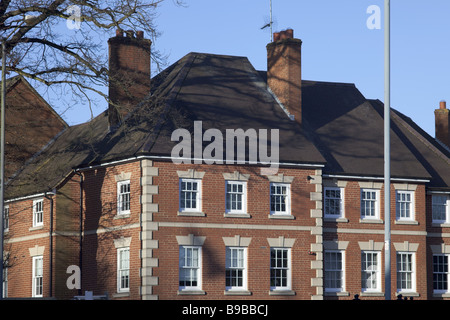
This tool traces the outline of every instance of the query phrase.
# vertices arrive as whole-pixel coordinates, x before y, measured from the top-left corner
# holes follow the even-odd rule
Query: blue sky
[[[274,31],[294,28],[294,37],[302,39],[302,77],[307,80],[343,82],[354,83],[366,98],[384,100],[384,38],[383,21],[380,29],[369,30],[366,23],[371,14],[366,13],[370,5],[379,5],[383,18],[384,0],[272,0]],[[434,137],[434,111],[442,100],[450,100],[450,0],[391,0],[391,89],[391,106],[408,116]],[[190,52],[201,52],[242,56],[246,56],[257,70],[266,70],[266,45],[270,40],[270,30],[260,30],[269,20],[269,0],[185,0],[186,7],[176,6],[172,0],[166,0],[158,10],[157,25],[162,34],[152,45],[169,56],[169,65]],[[90,114],[87,108],[78,108],[67,112],[64,116],[71,125],[89,120]],[[102,112],[107,106],[100,103],[94,110],[95,115]]]

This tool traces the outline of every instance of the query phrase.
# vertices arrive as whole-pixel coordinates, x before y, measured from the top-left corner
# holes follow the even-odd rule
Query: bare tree
[[[65,102],[70,105],[67,101],[68,96],[78,103],[82,100],[90,104],[93,97],[102,97],[108,101],[108,95],[105,91],[108,79],[108,57],[105,36],[109,38],[116,29],[139,31],[143,31],[148,38],[154,41],[160,34],[155,25],[155,19],[158,7],[164,0],[110,0],[106,1],[92,0],[81,1],[75,0],[2,0],[0,4],[0,36],[6,44],[7,71],[14,74],[19,74],[56,93],[56,97],[63,97]],[[152,61],[157,67],[164,66],[166,57],[156,50],[152,49]],[[176,4],[181,5],[182,0],[173,0]]]

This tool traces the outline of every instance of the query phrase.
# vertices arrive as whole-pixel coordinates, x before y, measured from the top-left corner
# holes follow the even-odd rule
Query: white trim
[[[431,208],[432,214],[432,223],[437,224],[445,224],[450,223],[450,195],[444,194],[432,194]],[[443,204],[445,212],[445,220],[442,220],[434,219],[434,208],[435,204],[434,204],[436,197],[442,197],[446,199]]]
[[[289,247],[281,247],[277,246],[275,247],[270,247],[270,255],[272,255],[272,250],[280,250],[287,251],[287,257],[288,263],[286,275],[286,286],[270,286],[270,292],[278,292],[287,291],[291,290],[292,286],[292,263],[291,248]],[[272,270],[272,266],[270,264],[270,271]],[[270,276],[270,281],[272,281],[271,277]]]
[[[362,221],[380,220],[381,219],[380,208],[380,191],[379,189],[365,188],[360,188],[360,217]],[[363,199],[362,197],[364,192],[374,192],[375,194],[375,205],[374,209],[375,213],[375,216],[371,217],[372,216],[364,216],[362,215],[363,207],[362,208]],[[367,200],[366,198],[366,201],[371,201],[372,199]]]
[[[372,254],[376,255],[376,270],[364,270],[367,271],[375,271],[376,275],[376,288],[362,288],[362,285],[361,288],[361,292],[366,293],[381,293],[381,287],[382,289],[381,280],[382,277],[381,268],[382,263],[381,258],[381,251],[367,250],[362,250],[361,253],[361,263],[362,265],[362,256],[366,254]],[[361,274],[362,276],[363,271],[361,265]],[[362,278],[361,280],[361,286],[362,284]]]
[[[345,218],[345,188],[343,187],[324,187],[323,198],[323,206],[324,218],[327,219],[340,219]],[[327,201],[326,192],[328,190],[339,190],[340,192],[340,211],[339,216],[327,213],[326,210],[326,199]],[[334,198],[332,199],[336,199],[338,198]]]
[[[433,294],[448,294],[450,291],[449,283],[450,277],[450,270],[446,269],[448,270],[445,272],[438,272],[438,274],[445,274],[447,277],[447,289],[435,289],[434,286],[434,281],[433,284]],[[439,256],[446,257],[447,261],[447,267],[450,261],[450,255],[447,253],[437,253],[433,252],[432,257],[432,273],[434,277],[435,271],[434,272],[435,268],[434,258],[435,256]]]
[[[396,221],[415,221],[415,191],[407,190],[401,190],[397,189],[396,191],[395,189],[395,216]],[[409,202],[404,201],[401,203],[409,203],[409,217],[403,217],[399,216],[399,206],[400,202],[398,200],[399,194],[409,194],[410,198]]]
[[[178,259],[179,263],[178,272],[178,278],[180,281],[182,267],[189,268],[196,268],[197,284],[196,286],[180,286],[180,283],[178,283],[179,292],[187,291],[188,292],[193,291],[197,292],[202,290],[202,275],[203,271],[202,262],[202,246],[194,245],[193,246],[189,245],[179,245]],[[186,249],[197,249],[198,256],[197,259],[197,267],[187,266],[182,265],[180,260],[181,256],[181,251]]]
[[[397,251],[396,254],[396,276],[398,279],[399,272],[398,268],[399,264],[397,260],[398,260],[398,255],[411,255],[411,271],[407,271],[411,273],[411,288],[409,289],[402,289],[398,288],[398,282],[397,280],[396,289],[397,293],[402,294],[415,293],[416,291],[417,278],[416,257],[416,252],[412,251]]]
[[[44,284],[43,280],[44,270],[43,271],[44,267],[43,255],[38,255],[40,256],[33,256],[32,259],[32,297],[43,297],[43,284]],[[36,282],[35,284],[36,278],[36,261],[39,260],[40,260],[42,264],[42,274],[40,277],[40,278],[42,282],[42,293],[38,294],[36,292]]]
[[[446,194],[446,195],[450,194],[450,191],[435,191],[429,190],[428,189],[427,194]]]
[[[227,266],[227,263],[228,259],[225,259],[225,271],[228,269],[238,269],[242,270],[242,286],[227,286],[225,281],[225,291],[228,292],[237,292],[244,291],[248,290],[248,260],[247,247],[237,246],[226,246],[225,250],[226,252],[226,258],[229,251],[237,250],[238,251],[242,250],[243,254],[243,266],[241,267],[237,267],[233,268],[232,266]]]
[[[341,286],[340,288],[336,287],[327,287],[326,284],[326,279],[325,279],[324,280],[324,292],[327,293],[342,293],[346,292],[346,272],[345,253],[345,249],[325,249],[324,254],[324,268],[323,266],[324,278],[325,278],[325,275],[328,271],[336,271],[339,269],[327,269],[326,266],[327,266],[326,257],[327,253],[339,253],[341,257]]]
[[[247,212],[247,181],[235,180],[226,180],[225,183],[225,213],[230,215],[237,214],[246,214]],[[227,194],[228,196],[228,191],[227,189],[228,185],[242,185],[241,202],[241,208],[240,210],[236,209],[231,209],[231,201],[230,204],[230,208],[226,208],[228,207],[228,203],[227,201],[228,199]],[[230,190],[230,194],[238,194],[238,193],[231,191]]]
[[[159,156],[147,156],[138,156],[115,161],[107,162],[101,164],[83,167],[73,169],[73,172],[80,172],[102,167],[109,166],[147,159],[152,160],[177,160],[181,161],[185,160],[196,161],[208,161],[213,162],[217,159],[208,159],[186,158],[181,157]],[[232,163],[227,163],[227,165],[246,165],[250,164],[261,165],[266,165],[270,164],[280,166],[289,166],[311,168],[323,168],[326,166],[323,164],[301,163],[278,162],[274,162],[260,163],[252,161],[246,161],[242,163],[238,163],[236,161]],[[5,203],[7,203],[21,200],[45,196],[47,194],[52,194],[50,193],[37,193],[35,194],[29,195],[6,200],[5,199]]]
[[[178,205],[179,209],[178,209],[180,213],[191,212],[201,212],[202,210],[202,179],[183,178],[179,178],[179,192]],[[197,183],[196,197],[195,202],[196,200],[196,207],[194,208],[186,208],[181,206],[182,182],[193,182]],[[189,191],[192,192],[194,191]]]
[[[129,292],[130,290],[130,272],[131,268],[130,266],[131,262],[130,255],[130,248],[131,247],[127,246],[125,247],[121,247],[116,249],[117,251],[117,292],[120,293]],[[128,287],[122,287],[121,282],[121,275],[120,271],[123,270],[128,270]],[[128,269],[121,269],[121,262],[122,252],[125,252],[128,251]]]
[[[35,198],[41,198],[45,196],[47,194],[51,194],[49,193],[37,193],[39,194],[35,194],[27,196],[20,197],[7,200],[5,200],[5,203],[9,203],[17,201],[27,200]]]
[[[84,171],[101,167],[120,164],[137,160],[148,159],[164,160],[189,161],[195,162],[196,161],[214,162],[218,159],[189,158],[185,157],[157,156],[146,155],[144,156],[139,156],[108,162],[101,164],[74,169],[74,171]],[[292,166],[305,167],[317,167],[322,168],[326,166],[323,164],[301,163],[279,162],[264,162],[246,161],[242,162],[240,159],[238,164],[235,160],[231,165],[244,165],[248,164],[265,165],[271,164],[280,165]],[[228,162],[227,165],[230,165]]]
[[[348,176],[344,175],[343,175],[323,174],[323,178],[328,178],[349,179],[370,180],[378,180],[383,181],[384,177],[361,176],[349,175]],[[429,182],[432,180],[426,179],[420,179],[400,178],[393,178],[389,179],[392,181],[413,182],[419,182],[424,183]]]
[[[40,227],[44,225],[44,199],[42,198],[40,199],[35,199],[33,202],[32,222],[32,227]],[[41,203],[41,210],[43,211],[37,211],[36,209],[36,205],[39,203]],[[40,213],[41,215],[41,221],[38,222],[37,219],[37,214]]]
[[[121,181],[117,181],[117,207],[116,214],[120,216],[125,215],[129,215],[131,212],[131,181],[129,180],[119,180]],[[126,210],[122,210],[122,203],[123,203],[122,199],[122,195],[126,195],[124,194],[129,194],[128,200],[128,204],[129,208]],[[124,185],[129,185],[129,192],[125,193],[121,193],[121,187]]]
[[[270,215],[273,216],[290,216],[292,215],[291,206],[291,184],[289,183],[275,182],[270,182],[270,188],[269,193],[270,197],[269,201],[270,205]],[[286,205],[285,203],[286,210],[284,211],[272,211],[272,186],[278,186],[285,187],[286,189]],[[281,196],[281,194],[280,194],[276,194],[274,195]]]

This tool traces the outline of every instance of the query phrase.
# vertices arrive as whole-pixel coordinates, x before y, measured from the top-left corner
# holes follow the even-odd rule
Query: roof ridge
[[[355,87],[356,89],[356,85],[355,83],[347,82],[328,81],[309,80],[303,79],[302,82],[314,84],[318,84],[336,86],[344,86]]]
[[[450,158],[446,155],[438,148],[432,143],[429,140],[424,134],[433,139],[428,133],[421,129],[423,133],[418,132],[414,127],[407,123],[408,122],[399,115],[400,113],[404,117],[408,117],[396,109],[392,109],[391,114],[395,120],[397,120],[399,123],[401,125],[410,132],[420,141],[428,148],[435,153],[438,157],[442,159],[450,165]],[[416,126],[415,122],[409,117],[407,118]]]

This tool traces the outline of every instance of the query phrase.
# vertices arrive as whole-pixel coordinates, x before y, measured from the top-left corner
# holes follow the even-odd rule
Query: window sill
[[[432,227],[439,227],[446,228],[450,228],[450,223],[445,222],[441,223],[437,222],[432,222]]]
[[[128,292],[121,292],[113,294],[113,296],[111,297],[116,298],[122,298],[129,297],[130,295],[130,293]]]
[[[339,292],[324,292],[324,296],[337,297],[342,297],[349,296],[350,294],[350,293],[345,291],[341,291]]]
[[[364,219],[360,219],[359,221],[360,223],[373,224],[384,224],[384,221],[381,219],[372,219],[366,218]]]
[[[202,217],[206,216],[206,214],[202,212],[196,212],[190,211],[192,212],[184,211],[178,211],[177,214],[179,216],[183,216],[198,217]]]
[[[294,220],[295,218],[295,216],[288,214],[269,214],[268,217],[270,219],[279,219],[290,220]]]
[[[324,221],[327,222],[333,222],[348,223],[349,221],[349,219],[345,218],[340,218],[342,217],[338,218],[328,217],[324,217]]]
[[[410,291],[400,291],[396,293],[396,296],[402,295],[404,297],[419,297],[420,295],[419,293]]]
[[[384,297],[385,295],[385,293],[383,292],[361,292],[359,296],[362,297]]]
[[[44,226],[42,225],[38,226],[37,226],[29,228],[29,231],[34,231],[44,229]]]
[[[433,292],[432,296],[434,297],[441,298],[450,298],[450,292],[437,293]]]
[[[292,290],[271,290],[270,292],[269,290],[269,295],[272,296],[292,296],[296,295],[296,292]]]
[[[233,296],[247,296],[252,295],[252,292],[247,290],[225,290],[224,293],[224,295]]]
[[[206,293],[205,291],[201,290],[178,290],[177,293],[177,295],[205,295]]]
[[[122,214],[116,214],[113,219],[121,219],[130,218],[131,214],[129,213],[124,213]]]
[[[251,215],[247,213],[226,213],[228,212],[224,213],[224,217],[227,218],[251,218]]]
[[[417,225],[419,224],[418,221],[408,220],[397,220],[393,223],[400,225]]]

